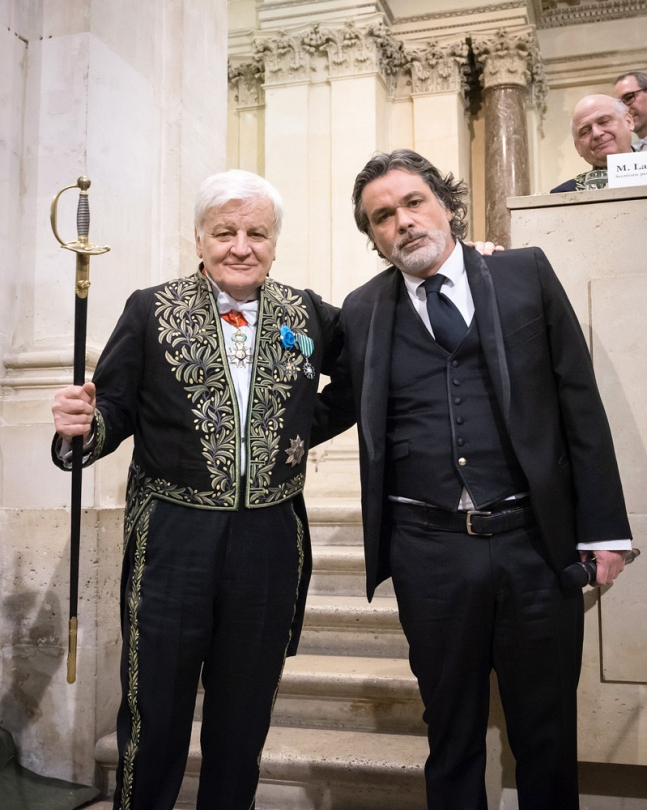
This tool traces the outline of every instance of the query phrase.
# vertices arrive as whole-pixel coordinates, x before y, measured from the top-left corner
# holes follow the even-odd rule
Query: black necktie
[[[460,344],[467,331],[468,327],[461,313],[449,298],[439,291],[446,279],[444,275],[437,273],[426,279],[423,283],[427,296],[426,303],[429,317],[436,341],[450,353]]]

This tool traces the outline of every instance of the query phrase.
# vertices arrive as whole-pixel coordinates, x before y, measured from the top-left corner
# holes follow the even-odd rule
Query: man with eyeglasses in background
[[[633,119],[635,132],[638,137],[631,145],[634,152],[647,151],[647,72],[633,71],[618,77],[615,82],[614,91],[614,96],[622,101],[628,108]]]

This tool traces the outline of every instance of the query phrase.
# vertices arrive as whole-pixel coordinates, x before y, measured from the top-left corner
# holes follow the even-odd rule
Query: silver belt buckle
[[[472,517],[476,515],[477,516],[491,516],[493,512],[474,510],[468,510],[466,516],[466,526],[468,535],[475,536],[492,536],[493,533],[488,533],[476,532],[472,530]]]

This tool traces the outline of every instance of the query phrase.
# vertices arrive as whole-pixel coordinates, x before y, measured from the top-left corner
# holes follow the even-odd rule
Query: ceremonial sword
[[[90,285],[89,276],[90,256],[108,252],[111,247],[94,245],[88,241],[90,218],[88,192],[91,182],[86,176],[78,177],[76,184],[66,187],[57,193],[52,202],[50,210],[50,220],[54,235],[62,247],[76,253],[75,308],[73,379],[74,385],[81,386],[85,383],[87,317],[87,298]],[[84,436],[74,436],[72,442],[71,524],[70,561],[70,591],[69,632],[67,670],[67,683],[74,683],[76,679],[76,660],[78,613],[78,595],[79,573],[83,452]],[[59,198],[64,192],[74,188],[80,189],[77,211],[77,241],[64,243],[57,232],[57,207]]]

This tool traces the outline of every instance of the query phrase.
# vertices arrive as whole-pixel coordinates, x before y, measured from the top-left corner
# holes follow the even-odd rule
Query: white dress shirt
[[[221,324],[225,341],[225,354],[227,355],[236,348],[232,337],[238,330],[246,336],[245,348],[249,348],[252,360],[240,366],[237,362],[229,362],[229,366],[238,404],[240,431],[241,469],[246,471],[245,439],[247,424],[247,413],[251,381],[258,312],[258,299],[244,302],[237,301],[220,289],[210,276],[207,276],[213,287],[217,300],[218,315],[223,315],[233,310],[242,312],[247,322],[245,326],[235,327],[221,317]]]

